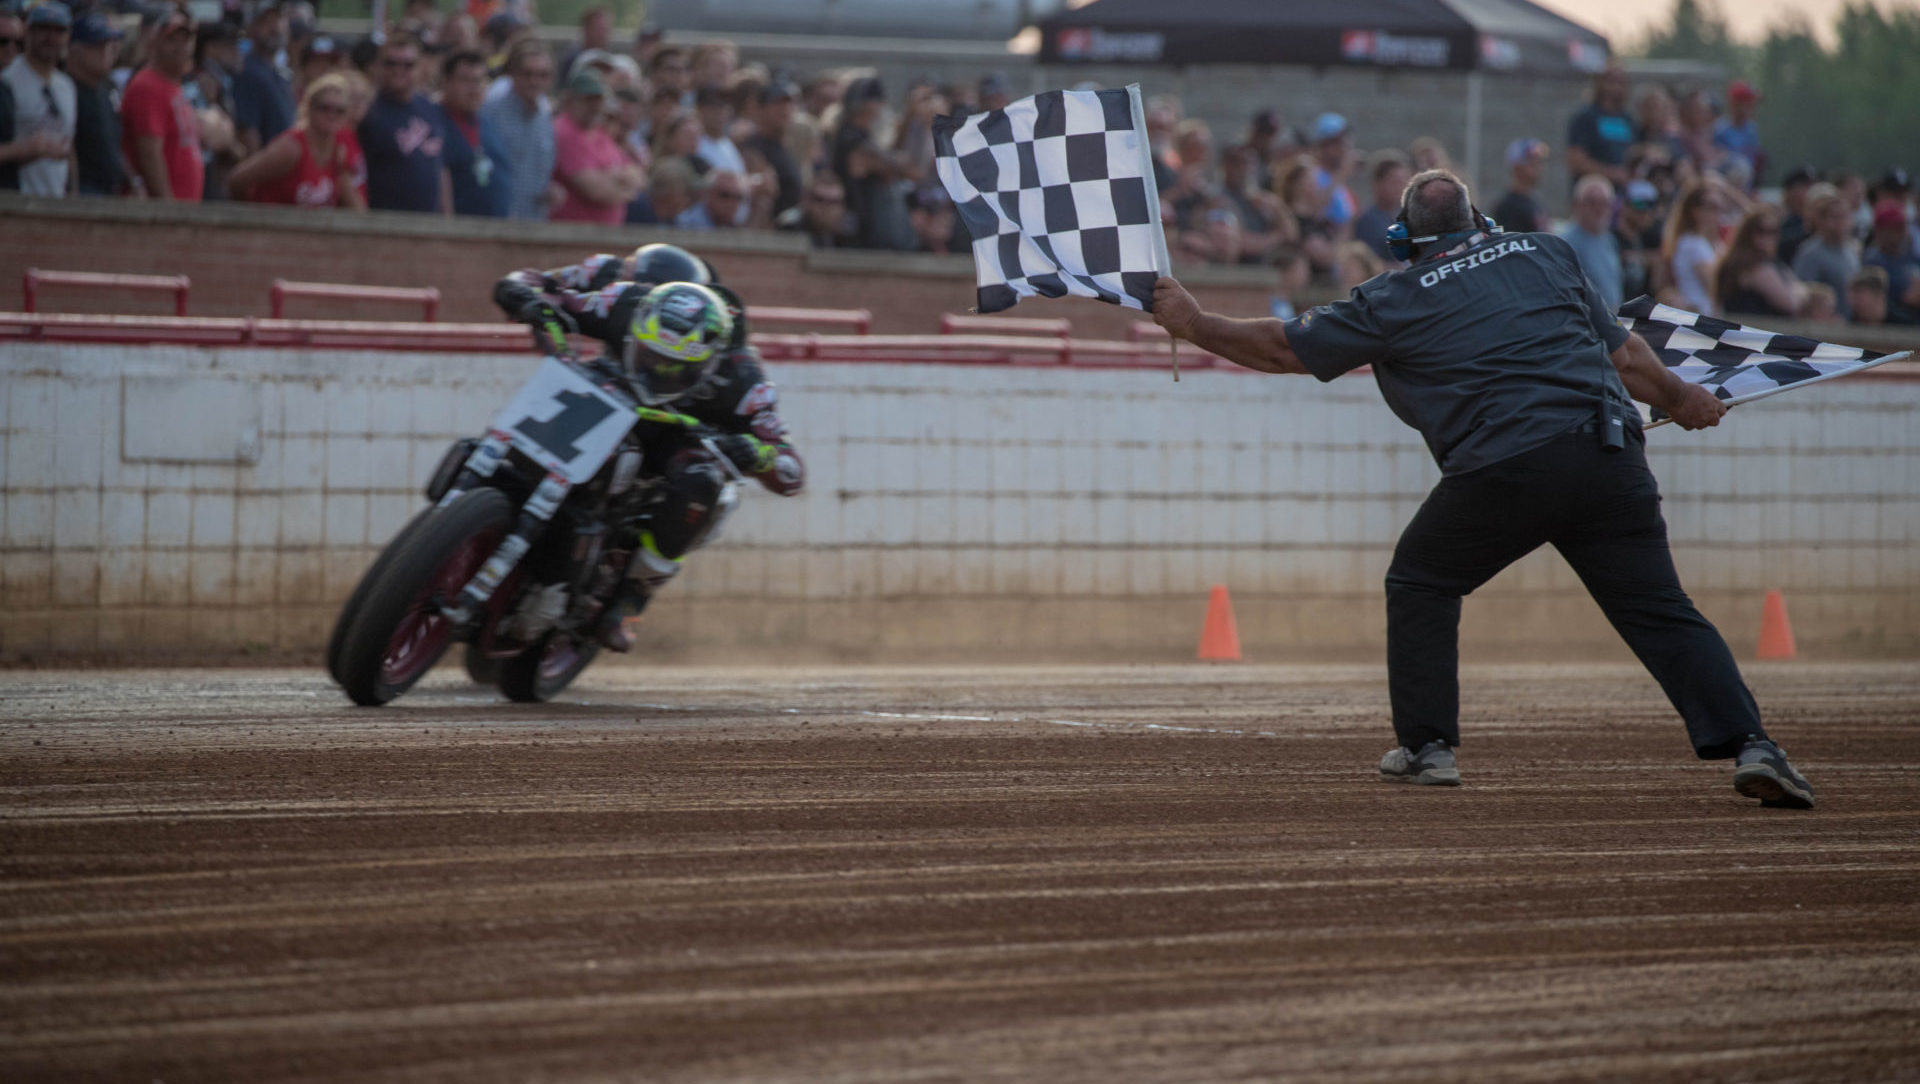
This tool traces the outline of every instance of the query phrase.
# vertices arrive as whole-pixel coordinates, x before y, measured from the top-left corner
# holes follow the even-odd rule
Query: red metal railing
[[[943,314],[939,329],[942,335],[983,333],[990,334],[1037,335],[1065,339],[1071,338],[1073,331],[1071,320],[1063,318],[1027,318],[950,314]]]
[[[838,310],[791,307],[748,305],[745,310],[749,319],[754,324],[775,323],[814,328],[836,328],[845,330],[857,335],[866,335],[871,329],[872,313],[865,309]]]
[[[47,270],[28,268],[22,276],[23,310],[29,313],[37,312],[39,287],[51,285],[90,288],[169,292],[174,295],[176,316],[186,317],[191,281],[186,275],[145,275]]]
[[[424,322],[432,323],[435,319],[441,298],[440,290],[433,287],[394,287],[294,281],[274,279],[269,290],[269,306],[271,319],[284,318],[286,300],[291,297],[314,299],[415,303],[422,305]]]

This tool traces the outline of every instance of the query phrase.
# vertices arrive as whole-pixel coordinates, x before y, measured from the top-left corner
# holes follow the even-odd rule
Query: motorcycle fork
[[[442,612],[459,626],[468,623],[477,611],[490,600],[506,576],[518,566],[567,496],[572,487],[562,475],[549,472],[522,507],[513,529],[473,578],[465,585],[454,603]]]

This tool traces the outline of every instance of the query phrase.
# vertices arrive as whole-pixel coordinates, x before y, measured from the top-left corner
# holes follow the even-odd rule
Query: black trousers
[[[1436,486],[1400,537],[1386,580],[1389,678],[1394,727],[1401,746],[1416,750],[1435,739],[1458,745],[1458,628],[1461,598],[1545,542],[1558,548],[1618,632],[1654,677],[1684,720],[1692,745],[1701,759],[1734,757],[1747,734],[1764,735],[1756,704],[1720,634],[1695,608],[1680,586],[1670,551],[1656,481],[1646,462],[1641,440],[1632,436],[1621,451],[1604,451],[1592,427],[1583,427],[1529,451],[1467,474],[1446,477]]]

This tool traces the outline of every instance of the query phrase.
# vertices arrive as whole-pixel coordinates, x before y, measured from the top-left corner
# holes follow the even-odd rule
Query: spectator
[[[1783,317],[1800,316],[1808,298],[1805,287],[1777,257],[1779,225],[1778,210],[1764,204],[1745,213],[1714,275],[1714,296],[1719,311],[1731,317],[1748,315]]]
[[[1881,269],[1887,276],[1885,322],[1892,324],[1920,324],[1920,259],[1909,231],[1909,223],[1905,205],[1894,200],[1883,200],[1874,209],[1871,242],[1863,257],[1863,263]]]
[[[96,11],[77,19],[71,31],[67,70],[75,83],[77,100],[74,151],[78,190],[82,195],[117,196],[128,190],[129,176],[121,148],[119,92],[110,78],[123,34]]]
[[[554,118],[555,154],[553,176],[566,192],[550,217],[554,220],[615,224],[624,221],[627,207],[646,186],[645,174],[624,156],[602,123],[606,95],[604,83],[598,73],[586,67],[569,78],[562,109]]]
[[[622,87],[611,94],[603,118],[603,124],[625,163],[633,167],[644,182],[652,167],[651,149],[635,137],[635,125],[643,113],[639,90]],[[644,195],[644,190],[635,196],[623,210],[622,221],[631,221],[634,213],[644,207],[641,201]]]
[[[235,197],[255,202],[313,207],[339,207],[363,211],[366,206],[357,188],[353,161],[342,135],[347,131],[350,91],[345,77],[336,73],[320,77],[309,84],[293,125],[264,149],[240,162],[228,178]]]
[[[1673,143],[1679,132],[1676,107],[1672,96],[1663,88],[1656,86],[1644,92],[1638,100],[1634,130],[1634,142],[1645,151],[1665,153],[1671,155]]]
[[[1591,173],[1600,173],[1619,190],[1629,179],[1624,163],[1635,136],[1633,119],[1625,113],[1630,87],[1625,70],[1615,61],[1610,61],[1605,69],[1595,77],[1591,103],[1573,117],[1569,125],[1567,160],[1572,181]]]
[[[909,166],[909,180],[916,185],[938,185],[934,166],[935,152],[933,129],[934,118],[949,111],[946,101],[932,81],[920,79],[909,86],[907,104],[897,126],[892,148]]]
[[[681,111],[680,94],[670,87],[650,86],[646,97],[647,107],[636,128],[635,137],[649,148],[649,153],[655,153],[658,137],[662,135]]]
[[[1343,116],[1329,112],[1321,115],[1316,119],[1313,130],[1313,155],[1317,165],[1313,183],[1328,195],[1323,217],[1341,238],[1348,235],[1347,229],[1358,215],[1356,203],[1345,182],[1351,166],[1352,143],[1350,126]]]
[[[205,174],[199,139],[199,125],[180,83],[191,68],[195,36],[190,18],[182,8],[170,9],[157,25],[148,65],[131,77],[123,96],[121,118],[123,153],[130,167],[143,181],[148,196],[198,203],[203,197]]]
[[[1882,267],[1864,266],[1848,282],[1846,301],[1850,321],[1855,324],[1876,325],[1886,324],[1888,307],[1888,275]]]
[[[591,50],[605,52],[612,48],[613,12],[609,7],[597,4],[584,9],[580,16],[580,39],[578,45],[568,50],[557,69],[571,74],[576,60],[584,53]]]
[[[68,8],[57,0],[47,0],[33,8],[26,18],[25,51],[14,57],[0,74],[12,97],[11,118],[14,143],[25,141],[30,152],[18,155],[18,189],[27,195],[60,197],[68,194],[76,181],[70,168],[77,111],[77,94],[74,80],[60,68],[67,52],[72,19]]]
[[[1838,295],[1831,287],[1823,283],[1805,283],[1804,287],[1807,293],[1799,315],[1802,320],[1829,320],[1837,318]]]
[[[759,89],[757,109],[754,116],[754,133],[742,148],[744,154],[758,161],[752,167],[770,173],[775,180],[773,212],[776,218],[799,205],[804,185],[804,173],[790,146],[789,138],[799,91],[785,78],[777,78]]]
[[[382,42],[376,62],[378,95],[357,127],[358,144],[367,161],[369,208],[452,214],[451,180],[446,167],[439,111],[417,89],[421,52],[418,40],[408,33],[396,32]]]
[[[1682,99],[1679,109],[1680,126],[1675,146],[1675,157],[1678,162],[1690,163],[1695,170],[1704,170],[1714,167],[1717,155],[1712,144],[1713,126],[1718,113],[1717,105],[1705,90],[1695,90]]]
[[[507,191],[504,149],[479,114],[488,84],[485,57],[475,49],[449,53],[441,63],[442,83],[438,108],[443,131],[443,157],[449,175],[453,210],[456,215],[502,217],[507,213]]]
[[[838,178],[830,172],[822,171],[815,173],[807,186],[802,201],[778,216],[775,227],[781,231],[805,233],[813,247],[822,248],[849,247],[857,241],[856,223],[846,205],[844,188]]]
[[[321,35],[310,38],[304,45],[299,54],[299,67],[296,75],[294,89],[296,100],[304,101],[306,88],[319,78],[339,70],[346,64],[346,56],[333,37]]]
[[[976,106],[978,111],[985,112],[1005,108],[1012,100],[1010,82],[1003,72],[995,71],[982,76],[977,85]]]
[[[529,40],[514,46],[507,63],[510,92],[485,103],[480,111],[482,125],[496,134],[505,157],[499,162],[506,186],[508,217],[525,220],[546,219],[549,202],[548,188],[555,161],[554,122],[545,95],[554,78],[554,61],[539,42]]]
[[[712,171],[712,164],[698,154],[700,135],[699,123],[691,114],[679,113],[670,118],[663,130],[658,131],[651,149],[655,159],[670,157],[684,160],[698,177],[703,177]]]
[[[1413,169],[1416,173],[1434,169],[1439,169],[1456,172],[1444,144],[1434,137],[1425,136],[1414,139],[1410,146],[1410,155]]]
[[[485,56],[484,44],[475,19],[470,15],[463,12],[451,16],[442,22],[436,37],[436,46],[449,54],[468,50],[479,51]],[[491,63],[488,71],[492,75]]]
[[[626,221],[633,224],[671,225],[681,215],[693,207],[700,185],[699,175],[685,158],[672,156],[657,156],[648,177],[646,189],[627,206]]]
[[[1295,245],[1282,245],[1275,249],[1271,259],[1276,275],[1276,293],[1270,300],[1270,314],[1274,319],[1289,320],[1297,317],[1299,301],[1311,278],[1312,267],[1304,252]]]
[[[255,153],[292,124],[295,109],[293,88],[289,74],[279,67],[277,60],[287,41],[282,10],[277,3],[268,0],[255,8],[247,27],[247,37],[251,46],[233,83],[235,128],[245,156]]]
[[[11,86],[0,76],[0,189],[15,190],[19,188],[18,163],[23,160],[35,160],[55,146],[39,135],[16,135]],[[4,71],[24,49],[26,39],[25,22],[8,6],[0,6],[0,74]]]
[[[1506,231],[1523,233],[1546,232],[1550,227],[1550,221],[1534,194],[1543,173],[1544,163],[1551,153],[1546,143],[1538,139],[1522,138],[1512,142],[1506,150],[1505,159],[1510,175],[1510,187],[1494,207],[1492,215]]]
[[[1908,204],[1912,193],[1912,184],[1908,174],[1904,169],[1896,167],[1889,170],[1869,191],[1869,201],[1874,207],[1884,200],[1893,200],[1904,206]],[[1920,225],[1909,221],[1909,232],[1912,243],[1916,249],[1920,251]]]
[[[829,112],[841,102],[849,82],[839,73],[829,71],[816,75],[805,83],[802,90],[801,111],[820,125],[825,121]]]
[[[1339,245],[1337,253],[1335,280],[1340,290],[1349,293],[1363,283],[1383,273],[1385,269],[1384,263],[1364,242],[1348,241]]]
[[[642,71],[645,70],[658,50],[663,47],[665,39],[665,30],[654,24],[648,23],[640,26],[636,31],[630,54]]]
[[[708,41],[695,46],[688,58],[688,66],[692,89],[696,90],[703,87],[723,89],[729,86],[738,64],[738,54],[732,43],[725,41]]]
[[[1757,183],[1762,176],[1767,159],[1761,144],[1754,114],[1761,97],[1747,81],[1737,79],[1728,87],[1728,116],[1715,124],[1711,139],[1720,159],[1731,155],[1747,163],[1753,183]]]
[[[1273,167],[1281,153],[1279,143],[1280,125],[1276,113],[1269,108],[1255,114],[1250,121],[1247,137],[1243,144],[1252,153],[1254,165],[1254,183],[1262,190],[1273,191]]]
[[[1831,185],[1821,184],[1815,186],[1805,202],[1813,234],[1801,244],[1791,262],[1794,274],[1805,282],[1824,284],[1835,291],[1837,311],[1841,316],[1851,318],[1849,285],[1861,267],[1859,247],[1852,234],[1851,220],[1842,197]]]
[[[878,78],[866,77],[852,81],[846,92],[832,146],[831,159],[833,172],[844,179],[850,206],[857,219],[859,248],[910,251],[916,244],[901,187],[909,166],[883,148],[872,133],[884,106],[884,90]]]
[[[513,56],[522,42],[528,40],[531,29],[526,22],[508,11],[497,11],[485,18],[480,29],[489,55],[489,72],[504,76],[510,72]],[[542,45],[542,53],[547,52]]]
[[[730,96],[724,89],[710,86],[700,86],[695,93],[696,103],[695,116],[700,132],[695,153],[713,168],[745,174],[744,158],[729,136],[729,130],[734,118],[734,112]]]
[[[692,81],[688,55],[685,49],[669,45],[661,48],[654,54],[646,73],[648,81],[655,91],[668,90],[676,96],[681,108],[692,108]]]
[[[1719,236],[1721,207],[1715,189],[1705,182],[1695,182],[1682,192],[1666,225],[1662,248],[1663,261],[1667,266],[1670,284],[1670,301],[1680,307],[1705,315],[1716,315],[1710,284],[1713,280],[1713,270],[1720,258]]]
[[[1401,266],[1387,247],[1386,231],[1398,216],[1402,194],[1412,175],[1407,157],[1396,149],[1382,149],[1369,156],[1367,166],[1371,201],[1369,207],[1355,219],[1353,238],[1366,244],[1389,266]]]
[[[1225,206],[1234,213],[1241,229],[1239,263],[1264,264],[1276,245],[1294,238],[1292,217],[1276,196],[1255,184],[1255,172],[1258,165],[1256,152],[1247,144],[1226,148],[1221,157],[1221,192]]]
[[[1620,254],[1622,267],[1622,297],[1631,299],[1642,296],[1657,297],[1666,286],[1667,274],[1661,256],[1663,224],[1659,217],[1660,199],[1658,191],[1650,181],[1636,179],[1628,182],[1615,231],[1616,246]]]
[[[741,175],[731,170],[715,169],[706,177],[700,200],[673,219],[674,225],[687,229],[708,230],[718,228],[734,228],[748,224],[749,209],[747,184]]]
[[[1866,199],[1866,186],[1864,178],[1850,170],[1836,169],[1828,172],[1826,179],[1840,194],[1849,216],[1851,233],[1858,238],[1864,238],[1870,234],[1872,226],[1872,206]]]
[[[200,23],[196,29],[193,68],[182,89],[197,120],[203,170],[203,201],[227,198],[227,175],[244,154],[232,119],[235,107],[233,93],[234,82],[242,68],[240,29],[231,22]]]
[[[1816,177],[1815,172],[1810,166],[1802,166],[1791,171],[1782,182],[1781,204],[1785,213],[1782,220],[1779,258],[1790,266],[1794,260],[1798,249],[1811,234],[1814,228],[1807,216],[1807,204],[1809,191]]]
[[[957,251],[970,251],[970,246],[965,239],[963,230],[956,230],[958,220],[950,198],[942,186],[935,182],[917,189],[908,199],[910,220],[919,243],[919,251],[936,254],[946,254]]]
[[[1297,157],[1282,169],[1279,182],[1281,200],[1294,217],[1299,244],[1309,259],[1315,272],[1331,273],[1334,267],[1336,237],[1333,229],[1326,221],[1323,213],[1329,195],[1314,182],[1316,167],[1311,156],[1303,155]]]
[[[1624,281],[1623,268],[1618,242],[1610,227],[1615,195],[1611,183],[1598,174],[1589,174],[1575,186],[1573,204],[1573,217],[1560,234],[1572,247],[1586,276],[1594,285],[1609,311],[1617,311],[1623,300]]]

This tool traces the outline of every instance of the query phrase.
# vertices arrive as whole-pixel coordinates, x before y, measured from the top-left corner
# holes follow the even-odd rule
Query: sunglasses
[[[0,37],[0,47],[6,47],[23,48],[25,44],[25,37]]]
[[[309,107],[309,112],[315,115],[330,116],[344,115],[347,110],[345,104],[335,103],[316,103]]]

